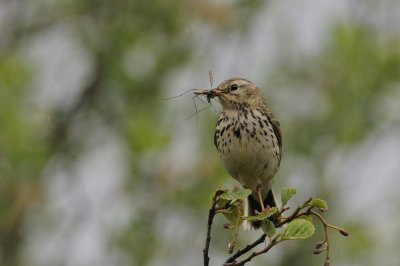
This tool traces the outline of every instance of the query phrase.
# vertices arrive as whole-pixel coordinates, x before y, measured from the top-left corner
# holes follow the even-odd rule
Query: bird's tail
[[[256,215],[256,211],[261,213],[262,209],[261,204],[251,195],[250,194],[246,200],[245,199],[244,206],[244,215],[245,217],[249,216],[253,216]],[[276,207],[277,205],[274,194],[270,189],[266,197],[263,202],[265,207],[269,206],[270,207]],[[261,221],[255,221],[249,222],[251,221],[244,220],[243,225],[244,230],[256,229],[260,228],[261,224]],[[274,217],[271,218],[274,219]]]

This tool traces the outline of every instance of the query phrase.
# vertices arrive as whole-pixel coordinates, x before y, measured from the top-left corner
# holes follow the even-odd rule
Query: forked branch
[[[263,213],[250,217],[242,217],[242,211],[238,210],[237,213],[236,222],[234,226],[228,224],[224,227],[230,229],[235,229],[234,239],[229,243],[229,254],[233,251],[232,243],[235,243],[238,232],[239,221],[246,219],[261,220],[264,225],[272,226],[273,230],[263,228],[264,233],[253,242],[238,250],[225,261],[224,266],[233,266],[244,265],[256,257],[266,253],[273,247],[286,240],[305,239],[311,236],[314,232],[315,228],[312,222],[312,217],[315,217],[324,226],[325,239],[317,243],[314,250],[314,254],[319,254],[326,251],[325,266],[330,265],[328,228],[334,229],[344,236],[349,236],[348,232],[339,227],[329,224],[321,214],[317,210],[323,210],[328,208],[327,204],[324,200],[310,198],[292,212],[289,216],[285,217],[284,213],[290,209],[285,206],[288,200],[295,194],[297,190],[291,189],[290,194],[287,190],[282,190],[282,196],[287,198],[282,201],[282,208],[273,210],[276,215],[275,218],[267,217]],[[205,247],[203,251],[204,265],[208,266],[210,259],[208,255],[211,238],[211,231],[213,220],[216,214],[220,212],[225,213],[230,213],[230,220],[232,220],[232,212],[228,211],[233,207],[237,209],[242,205],[236,204],[238,200],[246,196],[246,192],[241,191],[231,192],[219,189],[214,195],[208,217],[207,232]],[[253,251],[259,244],[264,243],[268,238],[268,244],[263,248],[258,251]],[[232,200],[231,201],[220,201],[221,198]],[[247,254],[247,256],[241,259],[240,258]],[[218,205],[223,202],[223,206]],[[280,228],[279,232],[275,231]]]

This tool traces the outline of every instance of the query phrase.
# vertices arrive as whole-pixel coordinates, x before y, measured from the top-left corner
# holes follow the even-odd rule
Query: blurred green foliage
[[[164,128],[168,125],[162,124],[164,102],[159,100],[166,76],[178,67],[188,63],[193,45],[191,38],[185,33],[187,26],[192,20],[204,18],[212,23],[226,24],[229,17],[221,16],[227,6],[191,1],[95,1],[91,0],[77,1],[60,0],[54,2],[33,4],[26,8],[30,13],[23,12],[24,2],[19,3],[17,12],[12,6],[8,7],[13,14],[8,18],[13,28],[3,31],[4,41],[0,46],[0,101],[1,105],[0,158],[0,243],[1,247],[0,264],[6,266],[22,265],[24,260],[19,252],[24,241],[22,226],[26,215],[34,204],[43,204],[41,176],[45,163],[58,154],[68,155],[72,162],[81,149],[80,140],[72,138],[71,129],[80,117],[89,117],[94,112],[115,129],[124,140],[132,154],[130,161],[132,182],[131,190],[138,189],[137,183],[146,187],[149,193],[155,193],[159,179],[145,178],[147,174],[141,171],[140,160],[133,159],[151,150],[162,150],[168,143],[170,133]],[[81,95],[69,109],[57,108],[45,111],[33,106],[29,100],[31,76],[36,74],[22,58],[21,51],[32,38],[58,25],[63,25],[74,34],[75,39],[85,50],[92,62],[92,71],[81,90]],[[152,232],[153,214],[152,210],[141,210],[140,214],[141,220],[132,223],[121,236],[120,245],[137,265],[144,265],[151,257],[154,249],[144,247],[142,243],[152,244],[155,237]],[[236,6],[248,9],[257,2],[239,1]],[[146,69],[142,64],[150,64]]]
[[[379,123],[374,116],[373,104],[379,96],[385,93],[393,84],[399,80],[400,62],[400,52],[398,48],[398,40],[392,40],[382,43],[371,30],[362,25],[346,25],[338,24],[332,31],[331,38],[326,44],[320,55],[310,59],[305,59],[309,64],[300,66],[290,65],[283,65],[283,73],[287,76],[285,80],[291,84],[307,84],[312,87],[316,87],[327,107],[323,112],[304,120],[300,119],[289,127],[287,133],[292,145],[289,149],[310,154],[313,150],[313,143],[316,143],[316,139],[328,139],[335,145],[356,144],[365,137],[371,128]]]
[[[0,104],[1,108],[0,117],[1,124],[0,137],[0,248],[2,252],[0,254],[0,264],[5,265],[14,265],[18,256],[18,247],[22,237],[20,229],[25,213],[40,196],[39,190],[38,177],[47,157],[47,153],[46,144],[41,134],[42,130],[43,121],[38,121],[37,117],[31,113],[28,100],[25,96],[25,89],[30,79],[32,71],[23,64],[23,59],[12,53],[0,60]]]
[[[377,33],[371,28],[361,23],[353,24],[338,24],[332,29],[330,37],[320,54],[312,58],[304,58],[305,64],[300,65],[284,63],[277,72],[284,73],[284,81],[285,85],[294,86],[301,84],[315,88],[322,95],[321,99],[327,107],[316,115],[295,120],[285,128],[286,148],[291,153],[306,155],[318,170],[316,183],[320,194],[330,202],[335,200],[333,194],[336,187],[327,187],[325,180],[324,162],[329,154],[334,150],[354,146],[361,142],[381,122],[376,118],[377,111],[380,107],[375,104],[378,98],[389,90],[393,89],[393,85],[398,84],[400,77],[400,60],[399,39],[395,38],[383,41],[376,37]],[[355,261],[364,261],[361,263],[372,263],[361,260],[365,255],[364,251],[373,248],[372,234],[364,230],[360,222],[356,227],[353,222],[353,227],[348,231],[355,234],[355,240],[345,241],[343,250],[354,250],[347,253],[347,257]],[[285,255],[281,265],[314,265],[319,262],[314,258],[304,258],[303,254],[309,252],[310,242],[295,250]]]

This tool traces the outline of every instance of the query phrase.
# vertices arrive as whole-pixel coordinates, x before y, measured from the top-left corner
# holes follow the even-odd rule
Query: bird
[[[252,193],[248,196],[244,203],[244,216],[251,216],[261,212],[267,208],[271,208],[277,206],[272,187],[274,181],[274,177],[278,170],[280,165],[282,153],[282,134],[280,124],[276,116],[267,104],[261,90],[249,80],[242,78],[232,78],[222,82],[215,88],[207,91],[207,98],[217,98],[219,102],[222,106],[222,110],[217,121],[214,136],[214,143],[221,159],[229,175],[235,179],[245,188],[251,189]],[[261,226],[261,222],[257,221],[249,222],[245,220],[243,224],[245,230],[253,228],[257,229]]]

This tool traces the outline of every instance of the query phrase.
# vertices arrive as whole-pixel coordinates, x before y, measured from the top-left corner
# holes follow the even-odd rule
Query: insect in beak
[[[207,102],[210,103],[211,99],[215,97],[220,96],[222,94],[222,90],[221,90],[217,88],[211,90],[195,91],[194,94],[197,95],[203,95],[207,97]]]
[[[202,95],[206,96],[208,104],[209,102],[210,104],[211,99],[215,97],[216,96],[214,90],[203,90],[201,91],[195,91],[194,94],[197,95]]]

